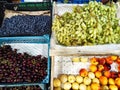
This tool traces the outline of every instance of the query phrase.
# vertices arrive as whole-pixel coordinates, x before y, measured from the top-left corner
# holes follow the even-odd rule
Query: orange
[[[89,68],[91,72],[93,72],[97,71],[97,66],[92,64],[92,66],[91,64]]]

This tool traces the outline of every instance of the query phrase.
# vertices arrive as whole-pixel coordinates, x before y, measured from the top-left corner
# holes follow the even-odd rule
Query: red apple
[[[111,71],[111,78],[112,78],[114,79],[118,77],[118,73],[114,71]]]
[[[104,65],[106,61],[106,59],[104,58],[100,58],[99,60],[99,64]]]
[[[104,64],[104,69],[105,71],[109,71],[111,69],[111,65],[109,64]]]
[[[108,64],[112,64],[113,62],[113,61],[110,56],[106,58],[106,63]]]
[[[120,64],[120,58],[117,58],[116,62],[119,64]]]
[[[86,69],[82,68],[79,72],[80,76],[85,77],[88,75],[88,71]]]
[[[120,72],[118,72],[118,77],[120,77]]]

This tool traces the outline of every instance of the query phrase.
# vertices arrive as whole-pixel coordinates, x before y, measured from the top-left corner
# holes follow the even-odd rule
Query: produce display
[[[0,90],[42,90],[40,86],[22,86],[18,87],[6,87],[0,88]]]
[[[95,2],[91,1],[87,4],[82,6],[76,5],[78,6],[73,6],[73,8],[72,12],[66,12],[62,15],[55,15],[54,21],[53,22],[52,29],[55,35],[55,38],[59,44],[67,46],[78,46],[89,45],[93,45],[112,44],[116,44],[120,43],[120,27],[118,23],[119,19],[116,16],[116,5],[113,3],[112,3],[109,5],[104,5],[100,2]]]
[[[48,61],[46,60],[49,60],[45,57],[41,55],[34,56],[30,55],[27,53],[26,52],[22,53],[18,52],[18,50],[16,49],[11,49],[13,48],[9,45],[2,45],[4,46],[0,46],[0,83],[4,84],[8,83],[12,84],[13,83],[25,83],[23,82],[30,83],[37,83],[42,81],[47,75],[47,65]]]
[[[92,57],[88,58],[88,60],[89,61],[83,62],[79,59],[82,59],[78,57],[72,59],[71,62],[76,63],[85,63],[89,62],[90,64],[87,69],[85,68],[81,68],[78,73],[79,74],[67,74],[61,73],[56,76],[58,77],[54,77],[53,82],[53,84],[54,90],[119,90],[120,88],[120,57],[118,56],[105,56],[101,57]],[[113,68],[113,63],[116,70],[111,69]],[[80,64],[79,67],[81,67]],[[86,61],[86,58],[85,59]]]
[[[18,16],[13,16],[10,18],[5,18],[0,29],[0,36],[33,36],[37,35],[37,36],[39,35],[50,34],[51,30],[51,17],[46,15],[35,15],[37,16],[33,15],[16,15]]]

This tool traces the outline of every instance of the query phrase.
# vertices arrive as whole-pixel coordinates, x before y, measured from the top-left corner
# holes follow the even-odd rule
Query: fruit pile
[[[40,86],[23,86],[19,87],[6,87],[0,88],[0,90],[42,90]]]
[[[5,18],[2,25],[0,29],[0,36],[32,36],[39,35],[50,34],[51,28],[51,20],[50,16],[44,15],[45,16],[41,15],[39,16],[27,15],[20,15],[16,16],[12,16],[11,18]]]
[[[54,90],[63,90],[61,89],[70,90],[119,90],[120,88],[120,57],[116,56],[108,56],[106,57],[95,57],[89,58],[90,63],[90,67],[89,65],[88,69],[84,68],[82,68],[79,70],[79,74],[78,75],[66,74],[61,74],[57,76],[59,77],[55,78],[54,77],[53,84]],[[117,71],[114,71],[111,69],[112,65],[112,64],[116,64],[115,67]],[[71,61],[79,62],[78,61],[79,59],[77,58],[73,58],[75,59]]]
[[[23,53],[19,53],[18,54],[17,49],[11,49],[13,48],[9,45],[2,45],[4,46],[0,46],[0,83],[19,83],[17,82],[21,83],[25,82],[29,83],[40,82],[46,77],[47,73],[47,58],[41,55],[33,56],[32,56],[25,52]]]
[[[120,27],[118,22],[119,20],[116,16],[116,5],[113,3],[109,6],[104,5],[100,2],[94,2],[90,1],[88,5],[78,6],[78,5],[73,7],[73,11],[70,13],[71,12],[67,12],[60,16],[58,15],[56,15],[55,20],[54,18],[52,29],[55,33],[56,40],[57,40],[59,44],[67,46],[74,46],[81,45],[79,46],[86,45],[94,45],[103,44],[120,43],[120,39],[119,41],[120,35]]]

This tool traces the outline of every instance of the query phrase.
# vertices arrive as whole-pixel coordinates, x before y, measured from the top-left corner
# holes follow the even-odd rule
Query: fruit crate
[[[91,84],[87,84],[89,87],[92,83],[93,82],[98,82],[100,83],[105,80],[102,80],[102,81],[99,79],[95,80],[95,79],[99,77],[100,79],[99,75],[99,74],[103,74],[101,75],[100,76],[104,76],[108,78],[106,79],[113,78],[114,78],[114,81],[117,78],[119,78],[119,69],[120,71],[119,65],[119,61],[120,57],[119,56],[111,55],[95,55],[93,56],[89,55],[90,56],[83,55],[85,56],[78,55],[72,56],[68,55],[70,56],[53,56],[51,60],[52,60],[51,75],[51,90],[56,90],[60,88],[69,87],[69,86],[72,87],[72,84],[69,84],[75,82],[76,87],[81,84],[83,85],[84,83],[86,84],[87,82],[81,80],[80,78],[82,77],[82,79],[85,77],[89,77],[91,80]],[[101,84],[101,88],[100,90],[111,90],[109,89],[103,89]],[[80,89],[76,88],[77,90],[88,90],[86,89]],[[69,90],[74,90],[75,88],[73,89],[70,89],[66,88]],[[76,82],[80,83],[76,85]],[[70,83],[65,84],[67,83],[65,82],[70,82]],[[98,90],[99,89],[92,89],[94,90]],[[54,84],[56,87],[56,88],[53,86]],[[106,70],[107,72],[107,73],[105,72]],[[87,70],[87,75],[86,73]],[[79,77],[80,75],[81,77]],[[113,90],[115,90],[114,88]]]
[[[31,85],[26,86],[28,85],[24,86],[20,85],[8,87],[0,87],[0,90],[47,90],[46,86],[42,84],[38,85],[33,85],[29,86]]]
[[[51,37],[51,48],[52,50],[51,50],[52,55],[56,55],[57,52],[58,52],[58,54],[61,54],[62,55],[63,52],[63,56],[64,54],[68,53],[68,54],[77,54],[80,53],[80,54],[84,52],[84,54],[87,53],[88,55],[89,53],[94,53],[95,55],[97,53],[99,54],[101,53],[101,54],[107,54],[108,52],[109,54],[115,54],[115,53],[119,55],[119,52],[120,52],[120,44],[119,43],[115,44],[115,43],[110,43],[110,44],[95,44],[95,45],[69,45],[67,46],[67,45],[63,45],[63,43],[60,44],[60,42],[62,42],[63,40],[64,44],[66,44],[67,41],[66,38],[63,37],[61,37],[65,35],[65,33],[64,32],[67,32],[63,30],[63,28],[62,29],[58,29],[62,31],[59,32],[58,30],[53,30],[53,32]],[[71,13],[73,11],[73,8],[74,6],[83,6],[84,4],[59,4],[59,3],[56,4],[56,3],[53,5],[53,22],[54,22],[54,18],[58,16],[58,17],[64,14],[64,17],[66,15],[67,16],[67,14],[65,14],[67,12],[69,13],[70,12]],[[68,32],[66,33],[68,36],[67,38],[69,38],[69,40],[71,40],[72,43],[72,40],[71,39],[73,38],[69,38],[69,35],[71,35],[72,36],[72,34],[68,34]],[[119,8],[117,8],[117,10],[118,12],[117,12],[117,15],[119,15]],[[63,31],[64,34],[61,33],[61,35],[58,34],[59,33]],[[73,37],[76,37],[74,35],[77,35],[75,34],[73,35]],[[74,41],[76,42],[77,40],[73,40],[73,43]],[[56,31],[58,35],[56,35]],[[66,42],[64,42],[64,40],[66,40]],[[81,34],[81,32],[78,33]],[[83,34],[81,35],[81,38]],[[119,16],[117,16],[119,18]],[[65,24],[67,26],[67,24]],[[69,29],[70,31],[71,29]],[[99,35],[97,35],[98,37]],[[58,39],[60,40],[58,41]],[[91,35],[91,34],[88,34]],[[89,37],[89,36],[86,36]],[[64,22],[64,20],[63,21]],[[68,26],[69,27],[69,25]],[[72,33],[72,31],[71,32]],[[58,37],[60,37],[58,38]],[[80,41],[78,40],[78,41]],[[82,40],[81,41],[82,42]],[[61,19],[62,20],[62,19]],[[67,19],[66,19],[67,20]],[[83,20],[84,21],[84,20]],[[58,24],[59,25],[59,24]],[[62,25],[62,24],[61,24]],[[81,24],[80,24],[81,25]],[[71,25],[72,26],[72,25]],[[57,27],[56,27],[57,28]],[[78,30],[79,30],[79,29]],[[57,31],[58,31],[58,32]],[[76,33],[77,33],[77,32]],[[56,36],[55,35],[56,35]],[[83,36],[84,37],[84,36]],[[119,37],[119,36],[118,36]],[[57,37],[57,38],[56,37]],[[97,40],[97,39],[96,39]],[[78,43],[79,43],[79,42]]]
[[[1,22],[0,35],[1,33],[0,37],[18,36],[41,36],[45,34],[47,34],[51,35],[52,16],[52,3],[50,2],[34,2],[18,3],[12,3],[0,2],[1,14],[0,13]],[[24,21],[24,25],[23,23]]]
[[[47,10],[51,10],[52,8],[52,3],[50,2],[26,2],[24,3],[16,3],[18,4],[12,3],[5,3],[4,5],[4,9],[6,9],[18,11],[36,11]]]
[[[16,52],[15,55],[10,55],[10,56],[16,60],[14,61],[16,62],[14,66],[15,66],[18,67],[16,71],[12,74],[11,75],[16,74],[14,75],[16,79],[16,80],[14,79],[10,77],[14,77],[9,75],[8,75],[8,73],[11,74],[9,73],[13,71],[7,71],[7,69],[4,70],[6,74],[7,73],[8,76],[11,81],[7,81],[8,77],[7,79],[3,79],[7,76],[4,76],[5,74],[2,76],[1,77],[0,84],[1,88],[3,86],[9,86],[32,85],[46,84],[49,83],[50,73],[50,65],[49,48],[50,44],[49,43],[49,35],[46,35],[42,36],[34,36],[18,37],[8,37],[0,38],[1,50],[3,50],[2,53],[1,51],[2,56],[4,52],[3,47],[6,46],[11,50],[8,50],[12,52],[14,51]],[[11,67],[12,64],[9,63],[13,63],[13,61],[9,61],[8,60],[9,64],[6,64],[9,69],[12,70]],[[3,62],[7,60],[5,59],[1,59],[1,64],[1,66],[2,64],[4,68],[5,63],[2,63]],[[22,56],[20,60],[14,58],[18,58],[16,57],[21,55]],[[29,79],[26,79],[25,76],[29,76]],[[5,55],[5,57],[3,56],[0,57],[4,58],[8,56]],[[24,57],[26,52],[26,60]],[[22,78],[23,79],[22,81],[18,81],[21,79],[20,78]],[[31,65],[29,67],[30,63],[27,63],[28,62],[31,62]],[[2,73],[2,65],[1,67],[1,71]],[[25,62],[26,64],[24,63],[24,66],[23,65],[23,62]],[[17,68],[13,67],[13,69],[15,69]],[[35,69],[36,67],[36,71],[34,71]],[[18,78],[20,79],[16,81]],[[6,52],[8,52],[7,49]],[[10,60],[10,58],[7,59]],[[32,59],[33,57],[34,59],[34,60]],[[27,73],[28,71],[29,75]],[[33,79],[36,78],[36,80]],[[12,49],[9,48],[11,47]],[[38,55],[38,60],[37,58]],[[44,73],[39,73],[42,72]],[[11,52],[10,54],[12,54]],[[39,63],[38,61],[39,59]],[[27,66],[25,65],[29,65]],[[18,74],[19,72],[19,76]],[[42,63],[43,62],[45,63]],[[40,66],[41,65],[43,66]],[[29,68],[30,67],[32,68]],[[43,67],[45,68],[42,68]],[[43,69],[40,69],[41,68]],[[40,70],[42,71],[39,71]],[[22,72],[23,71],[25,72]],[[23,78],[24,76],[24,79]]]

